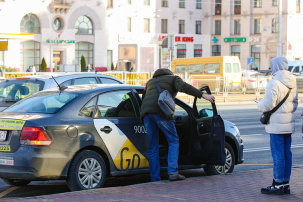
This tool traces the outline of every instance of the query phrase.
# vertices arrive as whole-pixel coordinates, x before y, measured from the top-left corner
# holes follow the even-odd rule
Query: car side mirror
[[[203,109],[199,111],[199,116],[200,118],[205,117],[212,117],[213,115],[213,110],[211,109]]]

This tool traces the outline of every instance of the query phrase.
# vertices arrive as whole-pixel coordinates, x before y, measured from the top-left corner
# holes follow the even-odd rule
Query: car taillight
[[[46,132],[39,128],[31,127],[23,127],[20,138],[20,144],[25,145],[46,146],[49,145],[53,142],[52,141],[48,135],[47,136]]]

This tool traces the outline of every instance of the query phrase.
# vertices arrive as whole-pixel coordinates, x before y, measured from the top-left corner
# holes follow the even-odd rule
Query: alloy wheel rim
[[[81,162],[78,172],[78,177],[79,181],[84,188],[90,189],[94,188],[98,185],[101,180],[102,176],[102,169],[100,164],[96,159],[92,158],[88,158]]]
[[[233,161],[231,153],[227,148],[225,148],[226,160],[226,161],[225,165],[221,166],[222,165],[218,165],[214,166],[216,170],[219,174],[223,174],[228,173],[228,172],[230,169],[232,165],[232,159]]]

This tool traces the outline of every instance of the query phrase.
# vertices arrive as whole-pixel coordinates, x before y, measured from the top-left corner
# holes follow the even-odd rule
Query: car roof
[[[62,91],[61,92],[74,92],[81,93],[85,94],[95,92],[101,92],[114,90],[133,89],[144,89],[144,86],[140,86],[123,84],[87,84],[83,85],[74,85],[70,86]],[[59,88],[51,88],[53,89],[49,89],[42,91],[44,92],[48,91],[57,92],[59,93],[60,91]]]
[[[93,77],[95,76],[100,77],[109,78],[117,80],[121,82],[121,81],[114,77],[107,75],[100,74],[96,74],[88,73],[89,74],[83,73],[65,73],[63,72],[59,74],[51,73],[50,74],[34,75],[28,76],[18,77],[19,79],[21,78],[38,79],[42,79],[40,80],[47,79],[52,79],[52,75],[54,78],[63,77],[70,77],[72,78],[73,76],[86,77]],[[12,78],[8,80],[18,79],[16,78]]]

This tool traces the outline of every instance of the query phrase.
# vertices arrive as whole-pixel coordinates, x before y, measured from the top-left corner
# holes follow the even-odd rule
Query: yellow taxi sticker
[[[0,151],[11,151],[10,145],[0,145]]]
[[[149,163],[147,159],[143,156],[131,142],[128,138],[127,140],[118,153],[114,161],[114,163],[117,169],[122,170],[126,170],[142,168],[147,168],[149,167]]]
[[[0,130],[22,130],[23,127],[26,121],[21,120],[9,119],[0,119]]]

